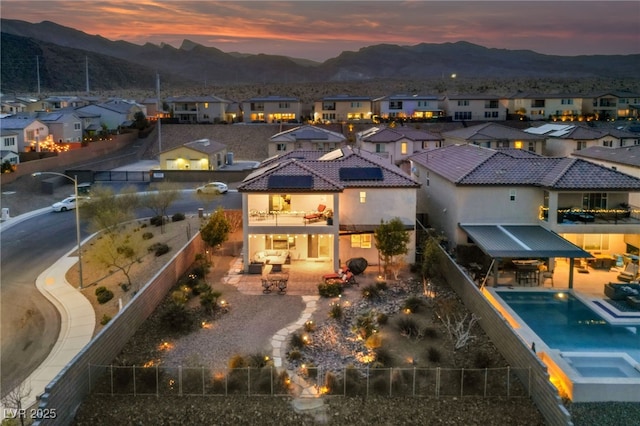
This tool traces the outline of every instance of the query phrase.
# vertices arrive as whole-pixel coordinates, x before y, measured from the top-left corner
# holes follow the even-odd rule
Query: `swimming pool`
[[[517,334],[531,347],[535,347],[537,355],[547,366],[553,383],[565,390],[574,402],[601,401],[627,401],[640,402],[640,395],[637,391],[640,387],[640,322],[612,325],[571,292],[538,289],[531,291],[511,289],[507,290],[493,290],[489,291],[497,297],[493,300],[501,306],[495,306],[505,315]]]
[[[640,364],[640,325],[611,325],[579,299],[569,292],[549,291],[496,291],[497,295],[504,301],[549,348],[570,352],[626,352]]]

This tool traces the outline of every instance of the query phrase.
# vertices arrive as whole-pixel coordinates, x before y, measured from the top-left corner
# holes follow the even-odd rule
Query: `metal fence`
[[[290,376],[286,371],[269,366],[261,368],[244,368],[215,370],[204,367],[116,366],[105,366],[89,365],[91,392],[95,394],[122,395],[222,396],[231,395],[266,396],[289,396],[296,385],[314,387],[319,393],[331,396],[398,396],[427,397],[530,398],[530,379],[524,384],[520,378],[530,376],[530,370],[518,371],[510,367],[478,369],[424,368],[370,368],[364,369],[346,368],[338,372],[331,372],[318,368],[299,367],[295,378]]]

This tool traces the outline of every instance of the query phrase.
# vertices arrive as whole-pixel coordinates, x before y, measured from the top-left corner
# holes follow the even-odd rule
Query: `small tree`
[[[134,127],[139,130],[142,130],[148,127],[148,122],[147,118],[143,112],[139,111],[134,114]]]
[[[92,188],[91,197],[90,202],[83,204],[80,210],[81,214],[91,219],[92,227],[94,231],[102,231],[109,235],[116,232],[121,224],[134,218],[133,212],[139,203],[139,198],[134,187],[126,187],[121,190],[120,194],[116,195],[113,189],[99,185]]]
[[[91,252],[91,259],[108,268],[114,268],[122,272],[125,276],[127,280],[129,288],[132,284],[130,275],[131,267],[140,260],[144,252],[140,238],[122,232],[105,233],[102,238],[97,239]]]
[[[210,217],[206,224],[200,230],[203,241],[209,246],[213,248],[227,241],[231,230],[231,226],[222,208],[218,208]]]
[[[408,253],[408,245],[410,238],[409,232],[405,230],[405,226],[399,218],[394,218],[387,222],[381,221],[380,226],[375,229],[374,234],[376,248],[379,252],[382,258],[384,266],[384,273],[386,278],[389,267],[395,264],[395,257]]]
[[[24,426],[26,416],[22,412],[23,408],[23,401],[28,398],[32,391],[31,385],[26,382],[22,382],[16,386],[11,386],[11,390],[3,397],[1,401],[6,414],[8,413],[8,409],[14,409],[16,414],[15,417],[20,417],[20,424]],[[4,424],[3,420],[2,424]]]
[[[164,233],[164,217],[166,217],[169,207],[180,197],[179,187],[173,183],[167,182],[161,182],[156,187],[156,191],[147,194],[141,198],[141,205],[153,211],[154,215],[162,218],[161,227],[161,233]]]

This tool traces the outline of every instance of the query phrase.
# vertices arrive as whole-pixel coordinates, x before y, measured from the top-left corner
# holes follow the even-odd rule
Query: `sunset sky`
[[[42,1],[2,0],[0,11],[1,18],[22,20],[35,23],[47,20],[94,35],[100,35],[111,40],[123,40],[138,44],[149,42],[156,44],[167,43],[177,47],[186,39],[227,52],[260,53],[284,55],[321,61],[337,56],[343,51],[383,43],[406,45],[467,41],[490,48],[525,49],[551,55],[618,54],[640,54],[640,1],[558,1],[552,2],[530,1],[351,1],[156,1],[149,0],[121,1]]]

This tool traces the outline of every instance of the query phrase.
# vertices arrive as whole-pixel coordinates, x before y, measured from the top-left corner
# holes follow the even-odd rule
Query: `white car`
[[[69,210],[75,209],[77,204],[75,196],[70,196],[59,202],[55,203],[51,207],[54,211],[59,212],[63,212]],[[79,197],[80,204],[88,199],[87,197]]]
[[[224,194],[228,192],[228,187],[225,183],[219,182],[211,182],[204,185],[200,186],[195,189],[198,194],[206,193],[204,194]]]

